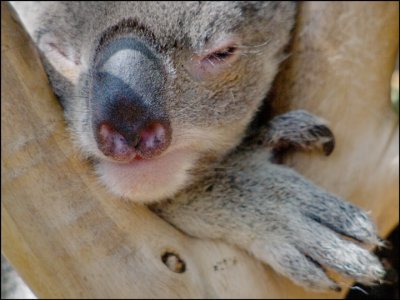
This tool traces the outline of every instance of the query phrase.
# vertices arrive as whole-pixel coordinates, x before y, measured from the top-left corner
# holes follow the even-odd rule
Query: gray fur
[[[61,2],[53,3],[13,3],[23,20],[30,20],[27,29],[40,49],[51,82],[64,107],[74,140],[89,157],[95,157],[98,162],[97,171],[104,183],[113,192],[139,202],[154,203],[151,208],[172,224],[191,235],[202,238],[222,239],[246,249],[298,284],[315,289],[338,288],[337,284],[326,276],[320,265],[324,265],[365,283],[371,283],[382,276],[383,270],[377,259],[366,250],[353,242],[342,239],[341,234],[363,242],[377,244],[376,229],[366,214],[354,206],[316,186],[291,169],[270,162],[271,156],[288,147],[299,149],[322,148],[327,155],[333,150],[334,142],[332,133],[319,119],[303,111],[290,113],[273,119],[268,127],[254,133],[237,148],[267,93],[285,55],[284,48],[288,43],[295,19],[296,5],[292,2]],[[109,171],[120,166],[108,160],[99,150],[93,136],[91,103],[96,100],[91,95],[91,84],[96,58],[102,55],[101,44],[112,43],[116,35],[141,39],[162,64],[156,75],[160,87],[156,98],[150,87],[140,86],[144,91],[151,94],[153,113],[168,116],[172,129],[172,141],[166,153],[170,154],[184,146],[187,156],[179,161],[177,169],[167,172],[171,177],[164,186],[150,185],[151,180],[144,182],[143,193],[128,189],[136,183]],[[238,41],[237,47],[240,57],[213,76],[193,75],[193,61],[219,38],[228,39],[232,37]],[[79,79],[75,84],[61,71],[60,64],[64,59],[79,71]],[[127,77],[140,84],[140,76],[149,75],[138,72]],[[51,51],[56,51],[60,60],[54,61]],[[127,185],[119,185],[122,180],[127,180]]]
[[[257,138],[247,140],[221,162],[211,167],[203,179],[180,193],[172,200],[152,205],[151,209],[178,228],[195,237],[222,239],[247,250],[299,284],[312,289],[330,288],[337,291],[338,285],[328,278],[321,266],[328,267],[366,284],[371,284],[383,276],[384,272],[377,258],[362,247],[341,237],[343,235],[364,243],[379,244],[375,226],[364,211],[315,185],[290,168],[271,163],[271,152],[280,147],[279,139],[269,139],[270,136],[283,136],[291,127],[294,131],[299,120],[303,120],[300,124],[307,124],[308,130],[326,128],[318,132],[329,132],[323,121],[304,111],[294,111],[275,117],[270,123],[264,144],[260,144]],[[322,145],[312,134],[314,140],[311,144],[306,131],[296,134],[288,135],[287,141],[292,140],[296,146],[302,145],[302,140],[297,137],[303,136],[309,148]],[[260,130],[261,135],[266,131]]]

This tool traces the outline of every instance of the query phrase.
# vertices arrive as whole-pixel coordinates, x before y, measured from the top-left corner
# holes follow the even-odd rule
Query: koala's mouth
[[[136,155],[130,162],[130,163],[134,163],[136,161],[141,161],[145,159],[139,155]]]
[[[130,165],[133,166],[139,162],[148,163],[156,159],[162,158],[159,156],[155,158],[146,158],[140,155],[141,154],[136,154],[128,161],[117,161],[117,163]]]
[[[133,157],[130,161],[122,162],[117,162],[113,160],[104,159],[100,161],[96,168],[101,179],[111,191],[118,195],[140,202],[151,202],[163,199],[174,195],[185,183],[188,179],[188,171],[192,168],[197,156],[194,152],[188,149],[176,149],[172,151],[166,151],[159,156],[148,159],[144,158],[139,155]]]
[[[114,157],[107,157],[106,161],[113,163],[117,165],[129,167],[135,167],[140,164],[142,168],[153,163],[158,163],[161,161],[168,160],[172,155],[173,157],[175,152],[186,151],[191,151],[188,149],[179,147],[175,148],[176,147],[171,147],[172,149],[167,149],[161,153],[154,155],[148,156],[144,155],[140,152],[133,152],[129,158],[117,159]]]

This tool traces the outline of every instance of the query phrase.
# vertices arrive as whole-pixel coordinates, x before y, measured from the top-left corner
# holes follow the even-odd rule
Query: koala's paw
[[[326,275],[324,268],[328,268],[366,285],[377,284],[382,280],[386,272],[376,256],[361,246],[361,243],[383,245],[382,241],[377,237],[375,226],[364,211],[328,193],[314,193],[305,201],[289,204],[281,212],[287,216],[285,221],[257,238],[253,243],[250,250],[255,256],[269,264],[278,272],[288,277],[293,281],[298,284],[314,290],[330,289],[340,291],[340,286]]]
[[[303,110],[296,110],[274,117],[269,123],[266,132],[266,145],[272,148],[275,154],[291,149],[298,150],[305,150],[322,149],[325,155],[330,155],[334,149],[335,143],[334,135],[323,120]]]

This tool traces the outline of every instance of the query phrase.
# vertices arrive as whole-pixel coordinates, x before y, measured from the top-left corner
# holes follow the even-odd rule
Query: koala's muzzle
[[[93,74],[93,81],[91,86],[90,107],[92,114],[92,124],[96,141],[100,150],[107,156],[119,161],[129,161],[138,156],[142,158],[151,158],[159,154],[169,146],[171,138],[171,128],[164,107],[162,92],[164,82],[163,69],[159,60],[143,42],[134,38],[119,38],[106,46],[97,53]]]

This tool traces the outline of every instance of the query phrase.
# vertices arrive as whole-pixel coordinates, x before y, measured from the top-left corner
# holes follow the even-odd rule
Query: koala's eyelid
[[[240,39],[235,36],[229,36],[225,35],[207,43],[203,49],[195,52],[190,58],[186,65],[186,68],[195,80],[202,80],[208,78],[215,78],[221,71],[229,69],[232,65],[240,56],[241,46]]]
[[[221,37],[213,42],[208,42],[206,47],[200,51],[199,51],[198,55],[203,58],[211,55],[216,53],[220,53],[223,52],[228,49],[233,49],[236,51],[241,47],[240,42],[238,38],[234,36],[223,36],[225,37]]]

